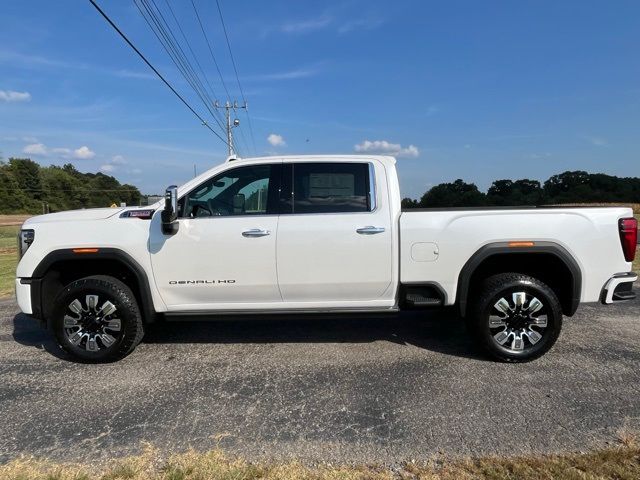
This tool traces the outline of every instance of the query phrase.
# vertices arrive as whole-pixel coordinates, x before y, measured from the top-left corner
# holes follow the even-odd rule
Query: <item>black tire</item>
[[[134,295],[130,288],[118,279],[108,276],[90,276],[75,281],[66,286],[55,298],[51,321],[53,331],[61,348],[74,357],[86,362],[108,362],[120,359],[132,352],[142,339],[144,332],[143,321]],[[104,315],[112,308],[103,309],[105,302],[110,302],[115,309],[112,314]],[[70,317],[65,327],[65,316]],[[74,301],[79,301],[82,311]]]
[[[556,342],[562,327],[562,307],[554,291],[544,283],[537,279],[523,274],[513,273],[502,273],[487,278],[483,283],[478,294],[472,303],[468,318],[468,322],[470,329],[479,343],[493,358],[506,362],[525,362],[533,360],[545,354]]]

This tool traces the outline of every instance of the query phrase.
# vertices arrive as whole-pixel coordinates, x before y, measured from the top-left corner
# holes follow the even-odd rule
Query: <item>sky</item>
[[[239,111],[240,126],[234,131],[240,155],[389,153],[397,156],[402,195],[417,198],[434,184],[462,178],[484,190],[497,178],[545,179],[559,172],[578,169],[624,176],[640,176],[640,2],[634,0],[436,1],[402,1],[355,0],[310,2],[270,0],[219,0],[249,114]],[[17,2],[2,0],[0,12],[0,157],[29,157],[43,165],[73,163],[80,171],[101,171],[141,188],[144,193],[161,193],[168,184],[181,183],[226,159],[226,146],[194,116],[146,66],[86,0],[70,0]],[[198,61],[216,99],[242,99],[214,0],[154,0],[194,67]],[[171,61],[132,0],[97,0],[103,9],[199,114],[219,131],[205,107]],[[193,51],[193,58],[169,12],[168,1]],[[195,11],[200,18],[212,51],[201,31]]]

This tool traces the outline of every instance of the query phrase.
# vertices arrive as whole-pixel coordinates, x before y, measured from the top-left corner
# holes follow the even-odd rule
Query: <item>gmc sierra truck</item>
[[[637,223],[630,208],[586,208],[528,207],[467,209],[456,208],[401,211],[401,198],[394,158],[385,156],[291,156],[228,160],[180,187],[168,187],[165,200],[149,207],[93,209],[62,212],[34,217],[25,222],[18,237],[21,259],[17,268],[16,295],[21,310],[49,326],[63,350],[84,361],[111,361],[129,354],[143,338],[145,326],[151,322],[197,316],[214,318],[223,314],[387,312],[453,306],[465,318],[477,342],[497,360],[517,362],[535,359],[550,349],[560,334],[563,316],[572,316],[582,301],[609,304],[634,298],[632,265],[637,243]]]

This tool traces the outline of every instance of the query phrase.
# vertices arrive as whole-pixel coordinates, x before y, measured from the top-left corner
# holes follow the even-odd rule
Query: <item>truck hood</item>
[[[93,209],[87,209],[66,211],[36,216],[26,220],[24,224],[26,226],[36,224],[53,222],[101,220],[111,217],[122,212],[125,208],[95,208]]]

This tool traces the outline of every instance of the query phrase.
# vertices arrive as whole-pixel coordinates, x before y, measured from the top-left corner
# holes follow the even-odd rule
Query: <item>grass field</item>
[[[14,287],[15,272],[17,263],[17,235],[20,225],[14,225],[6,226],[0,226],[0,298],[13,295]]]
[[[214,480],[218,479],[257,480],[297,480],[302,479],[325,480],[387,480],[434,479],[451,480],[484,479],[500,480],[515,479],[523,480],[544,479],[640,479],[640,448],[630,435],[620,446],[584,453],[545,456],[537,455],[514,457],[486,457],[463,459],[448,459],[444,458],[420,463],[413,462],[401,463],[391,468],[380,465],[338,465],[322,464],[310,467],[294,461],[283,463],[252,463],[241,458],[229,457],[219,450],[202,453],[193,451],[163,459],[156,449],[147,447],[142,455],[114,461],[105,466],[74,464],[58,464],[30,458],[17,459],[0,466],[0,477],[4,480]]]

